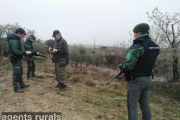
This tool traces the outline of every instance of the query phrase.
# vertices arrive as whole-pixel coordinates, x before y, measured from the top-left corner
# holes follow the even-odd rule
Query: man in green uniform
[[[49,49],[49,52],[53,54],[52,62],[56,64],[55,65],[56,78],[58,82],[58,83],[57,87],[61,89],[59,90],[63,90],[66,89],[66,83],[67,79],[66,72],[66,66],[68,63],[68,48],[66,40],[62,37],[60,31],[58,30],[54,30],[53,35],[54,39],[55,37],[55,42],[53,44]]]
[[[151,76],[153,75],[152,70],[155,64],[156,59],[159,54],[160,49],[159,46],[154,43],[149,36],[149,25],[145,23],[143,23],[136,25],[133,30],[135,40],[134,40],[132,45],[128,50],[127,56],[126,57],[126,61],[121,65],[120,63],[119,67],[124,74],[125,72],[125,78],[128,82],[127,87],[127,96],[128,116],[129,120],[138,120],[138,111],[137,107],[139,102],[141,110],[142,110],[142,119],[145,120],[151,120],[151,112],[149,104],[149,91],[151,87],[152,82],[152,78]]]
[[[24,49],[28,51],[31,51],[31,54],[30,55],[26,55],[25,58],[27,62],[27,78],[29,81],[30,75],[31,72],[31,77],[35,77],[35,73],[34,75],[35,69],[35,64],[33,58],[34,55],[38,55],[40,53],[33,50],[33,43],[35,39],[36,39],[34,35],[30,35],[26,40],[25,44],[24,45]]]
[[[14,87],[14,91],[20,93],[24,93],[23,88],[28,87],[30,86],[28,85],[26,85],[22,79],[23,72],[22,67],[22,61],[23,55],[28,55],[31,53],[28,51],[22,50],[21,43],[20,39],[22,39],[26,33],[24,29],[20,28],[18,28],[15,32],[15,34],[11,34],[9,38],[9,46],[11,51],[10,60],[13,66],[13,70],[12,81]],[[20,88],[19,86],[20,84]]]

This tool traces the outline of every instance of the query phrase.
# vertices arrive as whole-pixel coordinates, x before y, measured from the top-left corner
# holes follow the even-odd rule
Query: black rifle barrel
[[[121,72],[120,72],[108,82],[107,81],[106,86],[115,79],[123,73]]]

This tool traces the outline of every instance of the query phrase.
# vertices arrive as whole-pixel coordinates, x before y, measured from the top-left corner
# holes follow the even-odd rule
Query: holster
[[[15,56],[11,54],[10,57],[10,62],[13,63],[17,63],[18,61],[18,60],[17,56]]]
[[[135,79],[135,76],[133,76],[129,73],[125,73],[125,80],[128,81]]]

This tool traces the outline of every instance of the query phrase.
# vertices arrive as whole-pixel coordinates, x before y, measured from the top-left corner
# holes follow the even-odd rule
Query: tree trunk
[[[179,80],[178,66],[178,62],[179,62],[177,54],[174,54],[173,52],[173,58],[172,56],[173,60],[172,63],[173,61],[173,80],[174,82],[178,82]]]
[[[174,25],[172,25],[172,32],[173,36],[172,47],[172,53],[173,51],[172,56],[172,60],[173,64],[172,62],[173,66],[172,65],[173,68],[173,80],[174,82],[178,82],[179,80],[178,66],[179,58],[178,60],[177,49],[175,37],[174,29]]]
[[[118,66],[118,60],[119,62],[118,57],[118,56],[117,54],[116,62],[116,66]]]

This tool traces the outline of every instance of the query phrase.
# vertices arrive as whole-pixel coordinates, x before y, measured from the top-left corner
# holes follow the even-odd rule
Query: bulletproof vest
[[[145,51],[143,55],[138,58],[138,61],[135,67],[131,72],[131,75],[138,76],[151,76],[152,74],[152,70],[155,64],[156,60],[156,59],[159,54],[160,49],[158,45],[155,44],[152,40],[148,38],[149,39],[145,38],[142,38],[138,41],[140,41],[140,45],[141,43],[144,47]]]

